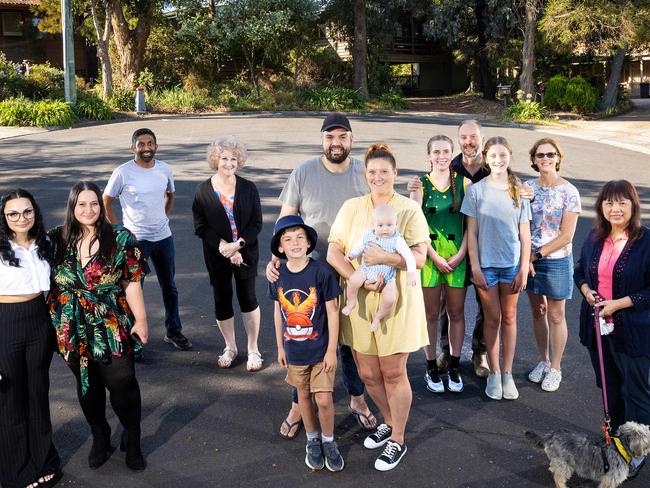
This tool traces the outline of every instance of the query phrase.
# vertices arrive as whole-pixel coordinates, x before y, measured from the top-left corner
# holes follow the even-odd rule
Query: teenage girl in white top
[[[4,487],[53,487],[62,476],[59,457],[53,445],[49,406],[49,368],[53,353],[55,337],[43,296],[50,288],[50,249],[39,208],[29,192],[19,189],[5,194],[1,201],[2,216],[0,222],[0,376],[0,485]]]

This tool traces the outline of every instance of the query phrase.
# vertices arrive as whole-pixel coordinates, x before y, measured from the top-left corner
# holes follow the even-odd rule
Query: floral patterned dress
[[[126,300],[125,292],[120,285],[122,281],[139,281],[142,276],[140,253],[135,236],[123,226],[113,226],[116,244],[113,256],[106,260],[97,255],[82,267],[76,247],[64,249],[62,261],[53,268],[51,289],[47,300],[53,325],[55,329],[59,351],[68,365],[79,365],[83,395],[88,390],[88,361],[109,364],[112,357],[130,353],[133,349],[133,342],[129,333],[135,320]],[[49,233],[56,247],[63,245],[61,237],[62,228],[58,227]]]

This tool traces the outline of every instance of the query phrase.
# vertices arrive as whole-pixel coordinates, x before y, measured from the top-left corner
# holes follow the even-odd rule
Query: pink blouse
[[[605,240],[598,264],[598,292],[601,297],[606,300],[613,300],[613,271],[616,263],[628,240],[627,233],[613,241],[610,236]]]

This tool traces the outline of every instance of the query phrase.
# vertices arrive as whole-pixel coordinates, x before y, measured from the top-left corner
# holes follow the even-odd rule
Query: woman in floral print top
[[[110,225],[106,219],[100,190],[94,183],[81,181],[71,189],[68,199],[64,225],[49,232],[55,246],[55,262],[52,274],[52,285],[48,300],[51,318],[56,331],[59,351],[77,379],[77,389],[80,406],[92,430],[93,444],[88,458],[89,466],[94,469],[102,465],[114,450],[110,443],[110,427],[105,418],[105,389],[109,389],[111,404],[125,430],[122,439],[121,449],[126,450],[126,464],[130,469],[140,470],[145,468],[145,461],[140,448],[140,430],[141,408],[140,391],[135,375],[133,352],[136,340],[146,344],[148,333],[147,321],[141,286],[140,251],[137,247],[135,237],[126,228]]]

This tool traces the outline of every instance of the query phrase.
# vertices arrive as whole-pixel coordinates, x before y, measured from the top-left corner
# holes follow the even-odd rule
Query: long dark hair
[[[80,181],[73,186],[70,191],[67,202],[64,222],[61,235],[62,245],[58,247],[57,258],[57,262],[61,261],[66,249],[76,249],[83,235],[83,231],[82,227],[75,217],[74,212],[79,196],[82,191],[90,191],[94,192],[98,199],[100,211],[99,216],[94,225],[95,229],[95,235],[90,243],[89,248],[92,248],[95,242],[99,242],[99,254],[103,259],[107,259],[112,256],[115,246],[115,239],[112,227],[107,221],[101,191],[97,185],[89,181]]]
[[[11,266],[18,267],[20,266],[19,260],[12,249],[9,242],[14,235],[13,230],[9,229],[5,214],[5,210],[7,202],[20,198],[25,198],[29,200],[34,210],[34,224],[28,232],[28,237],[34,240],[38,248],[37,253],[40,259],[51,262],[52,258],[52,245],[46,234],[41,211],[33,196],[28,191],[18,188],[7,193],[2,196],[0,207],[2,212],[2,219],[0,223],[0,258]]]
[[[594,225],[595,229],[595,233],[594,237],[596,241],[603,241],[611,234],[611,225],[609,221],[605,219],[602,208],[603,202],[610,200],[626,199],[631,201],[632,207],[631,218],[627,228],[628,238],[629,243],[633,242],[642,236],[643,232],[643,228],[641,224],[641,205],[637,190],[628,180],[613,180],[606,183],[599,192],[595,206],[596,216]]]

